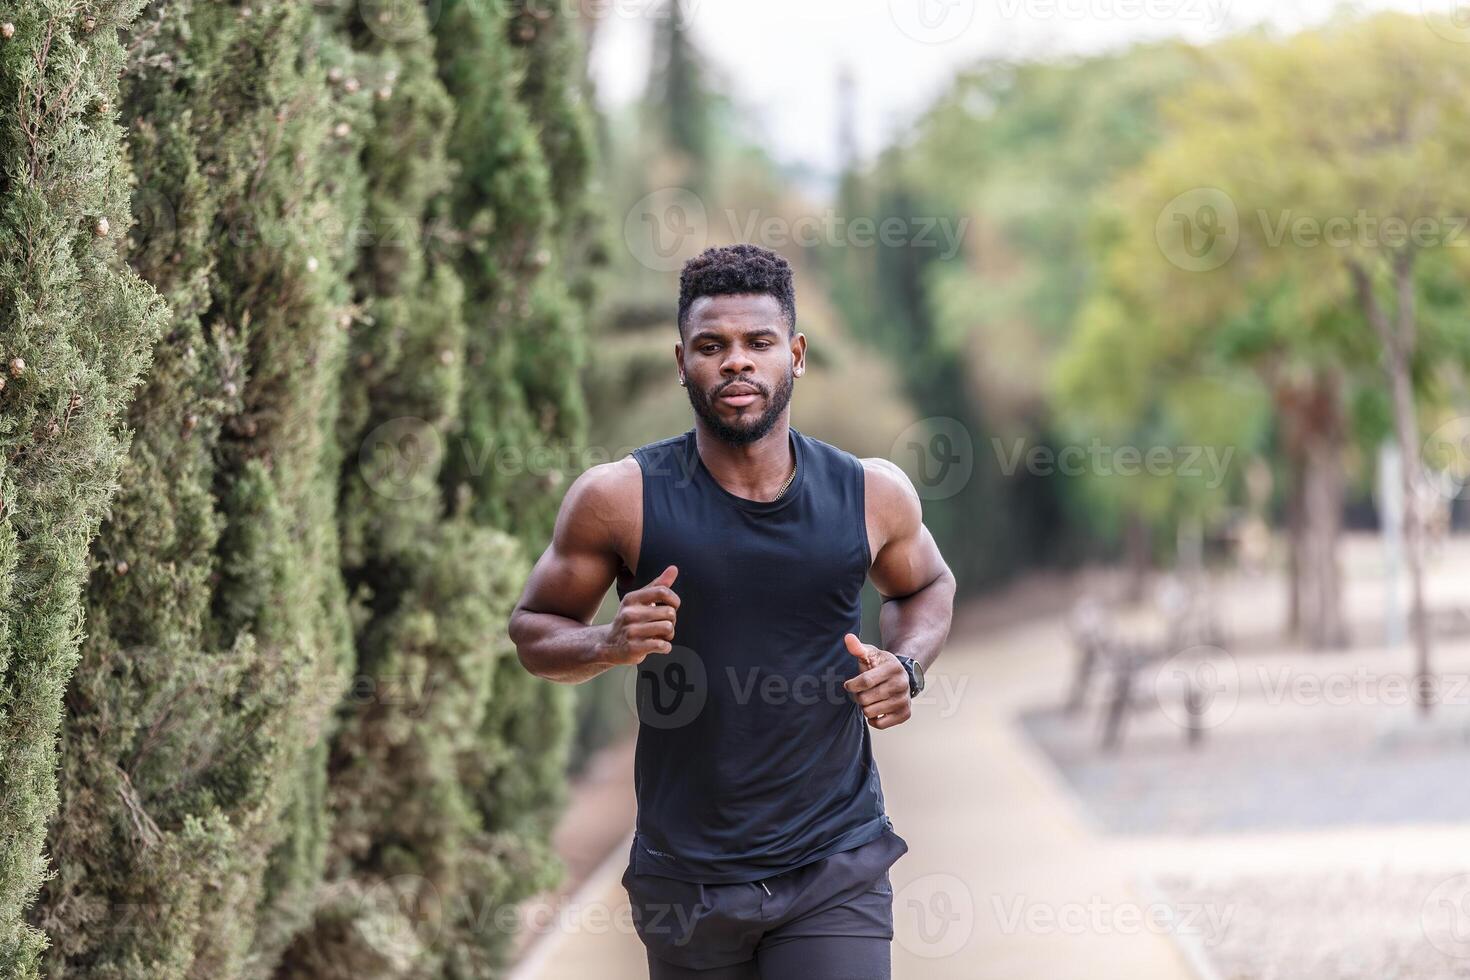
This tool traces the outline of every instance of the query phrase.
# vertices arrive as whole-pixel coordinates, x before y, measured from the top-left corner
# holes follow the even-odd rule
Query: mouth
[[[718,397],[721,402],[737,407],[742,407],[753,403],[760,395],[756,389],[746,385],[731,385],[722,391]]]

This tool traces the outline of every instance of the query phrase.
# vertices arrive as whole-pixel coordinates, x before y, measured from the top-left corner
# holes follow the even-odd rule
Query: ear
[[[804,333],[797,332],[791,343],[791,348],[793,356],[793,376],[798,377],[803,376],[805,369],[806,339]]]

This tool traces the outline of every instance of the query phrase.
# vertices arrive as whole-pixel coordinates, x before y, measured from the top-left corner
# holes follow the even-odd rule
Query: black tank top
[[[640,720],[634,765],[638,809],[632,871],[706,883],[754,882],[878,838],[889,826],[865,716],[841,684],[862,670],[842,641],[846,631],[860,635],[862,587],[871,563],[864,514],[864,470],[856,456],[789,428],[798,473],[784,494],[769,503],[741,498],[722,487],[705,467],[696,449],[695,429],[633,451],[642,469],[643,527],[637,570],[618,575],[618,596],[645,585],[671,564],[679,567],[673,590],[681,597],[672,653],[651,655],[629,676]]]

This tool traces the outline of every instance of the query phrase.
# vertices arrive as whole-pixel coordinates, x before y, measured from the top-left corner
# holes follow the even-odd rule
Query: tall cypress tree
[[[22,608],[10,598],[25,583],[29,635],[50,608],[23,573],[37,566],[14,487],[20,472],[42,521],[98,521],[98,501],[73,492],[63,509],[56,488],[105,484],[123,454],[96,437],[117,418],[154,334],[164,329],[155,365],[126,419],[136,435],[85,580],[86,637],[66,701],[61,807],[48,841],[59,868],[23,926],[26,895],[6,886],[0,972],[33,976],[44,929],[53,938],[46,971],[55,977],[487,977],[499,971],[509,944],[498,912],[553,880],[547,832],[560,796],[568,722],[566,693],[523,674],[501,629],[528,566],[524,544],[544,542],[564,473],[499,472],[485,450],[576,445],[586,424],[577,378],[596,253],[586,118],[575,87],[576,40],[565,23],[475,1],[447,3],[431,34],[424,9],[371,24],[355,4],[153,0],[132,35],[120,102],[135,176],[132,266],[172,302],[172,314],[115,260],[112,280],[84,262],[72,278],[35,280],[84,310],[103,342],[77,327],[65,336],[113,386],[113,403],[77,369],[65,375],[95,414],[82,451],[33,474],[22,467],[45,456],[28,447],[0,459],[5,511],[0,540],[0,611],[9,632]],[[6,632],[4,722],[45,682],[59,695],[65,671],[20,673]],[[0,394],[0,418],[58,397],[49,363]],[[7,863],[35,894],[46,787],[36,780],[35,809],[0,814],[30,821],[29,864]],[[40,51],[62,32],[17,18],[11,40]],[[0,758],[6,780],[37,775],[32,756]],[[84,31],[133,20],[119,4]],[[60,440],[80,431],[76,412],[61,419]]]
[[[221,419],[239,410],[239,383],[226,380],[244,353],[238,341],[206,331],[200,317],[209,306],[215,247],[213,224],[221,200],[241,191],[235,172],[206,176],[200,148],[224,139],[224,116],[210,109],[236,95],[226,52],[236,51],[238,19],[201,15],[189,2],[150,7],[136,27],[137,51],[124,73],[120,105],[136,180],[129,261],[169,302],[173,315],[155,353],[152,368],[127,417],[134,436],[111,510],[93,548],[94,562],[85,597],[87,634],[67,698],[68,716],[62,732],[61,807],[47,840],[57,869],[32,917],[52,938],[46,972],[53,977],[183,977],[192,963],[204,887],[229,872],[229,854],[238,841],[228,803],[208,792],[203,779],[229,752],[216,738],[232,684],[252,651],[247,634],[223,650],[213,649],[209,627],[210,575],[221,526],[211,493]]]
[[[120,423],[168,313],[158,294],[121,263],[117,241],[129,222],[128,177],[114,110],[124,52],[117,35],[138,15],[142,0],[101,0],[83,10],[64,0],[0,1],[0,352],[5,384],[0,391],[0,976],[35,978],[45,936],[23,920],[46,871],[44,829],[56,806],[56,741],[63,691],[77,660],[82,631],[80,595],[88,568],[88,549],[116,483],[128,439]]]
[[[368,183],[363,241],[353,279],[357,309],[338,431],[346,452],[341,473],[342,568],[352,599],[356,664],[349,695],[340,706],[327,769],[332,826],[326,883],[311,928],[296,937],[277,975],[318,978],[484,976],[491,975],[506,945],[483,918],[508,892],[517,873],[506,844],[488,833],[470,779],[486,714],[498,710],[490,686],[497,662],[508,654],[500,628],[527,570],[518,544],[505,533],[447,509],[437,487],[448,438],[459,421],[466,352],[464,290],[451,254],[426,248],[430,235],[456,237],[455,228],[434,224],[455,176],[447,151],[455,109],[438,74],[427,12],[417,5],[403,8],[388,30],[350,16],[339,25],[357,53],[357,85],[370,86],[379,96],[361,160]]]
[[[446,0],[435,30],[440,75],[459,109],[448,147],[460,173],[444,202],[459,219],[463,235],[445,243],[465,285],[468,363],[461,415],[442,480],[448,494],[476,523],[510,530],[529,554],[543,546],[554,522],[558,493],[570,475],[559,461],[538,468],[536,454],[575,451],[585,441],[586,413],[579,382],[587,288],[565,293],[570,227],[585,226],[578,193],[585,193],[591,136],[565,72],[572,35],[547,4],[515,4],[507,11],[481,0]],[[490,895],[490,912],[549,886],[560,872],[549,847],[549,829],[561,804],[571,724],[570,692],[527,675],[500,638],[499,628],[490,706],[479,729],[478,751],[466,759],[461,777],[475,790],[475,804],[504,867],[503,887]],[[508,938],[486,928],[483,908],[478,923],[467,923],[480,946],[461,948],[462,959],[451,964],[452,976],[481,976],[487,965],[474,957],[482,949],[492,967]]]
[[[252,47],[258,62],[240,128],[247,150],[236,158],[247,178],[245,195],[225,202],[218,226],[248,233],[222,246],[211,321],[246,338],[242,411],[224,421],[215,490],[225,519],[212,612],[221,638],[248,629],[258,652],[236,700],[237,743],[248,747],[252,765],[218,777],[246,781],[251,833],[239,859],[246,871],[212,911],[211,933],[229,935],[229,918],[255,908],[254,923],[229,944],[202,946],[195,970],[209,976],[268,976],[291,938],[311,920],[326,857],[327,817],[325,761],[332,709],[344,690],[351,659],[351,626],[341,574],[337,520],[337,486],[343,453],[336,436],[356,251],[350,236],[361,220],[366,187],[357,160],[371,119],[371,93],[342,84],[354,63],[329,10],[284,0],[248,6]]]
[[[340,686],[348,630],[336,554],[334,432],[349,254],[340,232],[360,198],[353,181],[354,101],[330,90],[321,28],[308,9],[284,0],[236,5],[173,0],[153,6],[131,40],[134,57],[124,95],[145,226],[135,230],[135,266],[175,301],[174,315],[148,383],[129,420],[139,434],[127,463],[127,486],[97,544],[98,566],[89,585],[86,655],[68,697],[63,811],[51,834],[60,869],[34,919],[55,938],[49,974],[100,977],[262,976],[308,912],[322,857],[324,813],[310,761]]]
[[[654,35],[653,64],[643,109],[653,120],[650,132],[659,134],[663,141],[662,151],[680,159],[684,167],[686,188],[701,196],[708,190],[714,155],[712,122],[709,111],[710,97],[701,60],[690,39],[687,13],[681,0],[666,0],[659,10]]]

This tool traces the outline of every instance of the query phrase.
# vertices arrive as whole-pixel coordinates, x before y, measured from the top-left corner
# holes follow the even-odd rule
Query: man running
[[[675,363],[694,412],[694,427],[580,474],[565,495],[550,544],[532,571],[508,628],[524,667],[549,680],[576,684],[619,664],[635,666],[640,724],[635,759],[637,826],[624,883],[653,978],[856,980],[889,977],[893,894],[887,870],[908,848],[887,817],[869,733],[903,723],[948,635],[956,582],[922,520],[921,502],[903,470],[883,458],[860,459],[789,426],[793,382],[805,372],[806,337],[797,332],[792,270],[783,257],[754,245],[707,249],[681,273]],[[861,587],[868,576],[882,596],[881,647],[860,642]],[[622,601],[611,624],[588,626],[613,582]]]

